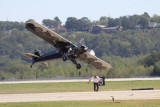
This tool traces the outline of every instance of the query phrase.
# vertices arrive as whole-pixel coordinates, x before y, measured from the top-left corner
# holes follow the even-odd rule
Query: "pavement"
[[[115,101],[118,100],[129,100],[136,99],[134,100],[143,99],[160,99],[160,90],[128,90],[126,91],[109,91],[91,92],[70,92],[52,93],[42,93],[24,94],[0,94],[0,103],[13,102],[30,102],[49,101],[71,101],[88,100],[112,100],[112,97],[114,97]],[[23,81],[1,81],[0,84],[10,84],[27,83],[41,83],[60,82],[85,82],[89,80],[87,79],[72,79],[67,80],[41,80]],[[160,80],[160,78],[118,78],[116,79],[106,79],[106,81],[127,81],[144,80]]]
[[[112,102],[112,97],[114,97],[115,101],[118,100],[131,100],[136,99],[134,100],[143,99],[160,99],[160,90],[145,90],[141,91],[111,91],[93,92],[71,92],[53,93],[44,93],[26,94],[0,94],[0,103],[15,102],[32,102],[49,101],[72,101],[89,100],[111,100]]]
[[[10,84],[25,83],[46,83],[61,82],[86,82],[90,79],[65,79],[63,80],[28,80],[14,81],[0,81],[0,84]],[[160,80],[160,77],[156,77],[154,78],[113,78],[107,79],[106,77],[105,81],[128,81],[143,80]]]

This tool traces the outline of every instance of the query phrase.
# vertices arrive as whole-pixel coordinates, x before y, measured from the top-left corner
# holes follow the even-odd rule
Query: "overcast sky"
[[[22,21],[24,22],[29,19],[33,19],[38,22],[41,23],[43,19],[52,19],[56,16],[58,16],[63,23],[64,24],[68,16],[69,17],[74,17],[78,18],[87,17],[92,21],[97,19],[98,21],[101,16],[109,16],[115,18],[117,18],[121,16],[128,15],[138,14],[139,15],[145,13],[143,12],[148,12],[150,16],[153,16],[153,14],[157,14],[160,15],[160,0],[0,0],[0,5],[1,3],[0,10],[0,21]]]

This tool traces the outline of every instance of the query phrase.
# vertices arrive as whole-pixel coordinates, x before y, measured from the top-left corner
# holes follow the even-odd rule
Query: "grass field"
[[[160,100],[121,100],[113,102],[111,101],[109,101],[105,100],[107,101],[102,100],[104,101],[100,100],[102,101],[65,101],[55,102],[57,101],[51,102],[27,102],[23,103],[25,102],[19,103],[0,103],[0,107],[160,107]]]
[[[93,91],[93,83],[88,84],[87,82],[64,82],[60,83],[32,83],[14,84],[0,84],[0,94],[10,94],[27,93],[43,93],[66,92],[80,92]],[[134,88],[149,88],[160,89],[160,80],[140,80],[138,81],[110,81],[106,82],[106,85],[100,87],[100,91],[108,91],[125,90],[130,90]]]

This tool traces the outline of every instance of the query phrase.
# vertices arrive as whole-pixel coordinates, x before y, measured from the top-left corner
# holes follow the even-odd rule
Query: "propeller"
[[[82,45],[86,46],[85,43],[84,37],[83,39],[82,37],[79,41],[79,45],[81,45],[82,47]]]
[[[92,49],[88,49],[88,48],[85,44],[85,39],[83,38],[82,37],[79,41],[79,47],[83,47],[82,46],[87,49],[84,50],[87,50],[91,55],[95,56],[95,51]]]

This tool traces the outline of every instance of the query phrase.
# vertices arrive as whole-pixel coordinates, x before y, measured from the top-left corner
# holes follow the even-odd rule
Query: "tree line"
[[[82,63],[82,70],[77,70],[73,64],[69,62],[62,62],[50,63],[48,68],[42,66],[36,65],[31,69],[30,68],[31,60],[29,60],[23,56],[23,53],[28,52],[33,53],[34,49],[38,49],[41,55],[54,50],[54,47],[49,44],[43,40],[31,33],[25,30],[23,22],[0,22],[0,79],[2,80],[14,78],[18,79],[39,78],[53,78],[58,76],[69,77],[89,77],[93,75],[96,75],[108,77],[122,77],[145,76],[160,76],[159,70],[160,62],[159,64],[160,40],[160,33],[159,29],[144,29],[136,31],[131,28],[126,28],[126,30],[119,32],[111,33],[107,33],[101,32],[97,34],[92,34],[88,32],[83,32],[88,29],[95,24],[105,24],[108,26],[112,25],[111,22],[115,25],[115,21],[118,25],[118,19],[116,19],[109,21],[111,19],[106,19],[105,17],[101,17],[99,21],[92,22],[86,17],[79,19],[73,17],[66,20],[70,20],[72,24],[73,18],[74,20],[75,26],[69,25],[65,24],[70,27],[68,28],[68,32],[60,33],[60,35],[74,43],[78,43],[81,38],[84,38],[87,46],[95,51],[96,55],[111,64],[113,67],[112,69],[103,71],[101,72],[87,65]],[[62,24],[58,17],[56,17],[47,24],[48,20],[46,18],[42,23],[46,26],[50,26],[54,25]],[[151,17],[145,13],[139,16],[148,18],[148,20],[152,21],[159,22],[159,16],[155,15],[156,16]],[[126,23],[130,22],[129,24],[131,24],[134,15],[132,16],[124,16],[128,21]],[[77,26],[81,23],[81,27],[78,28]],[[89,27],[87,22],[90,22]],[[136,21],[134,22],[141,23]],[[83,26],[83,29],[81,28]]]
[[[132,29],[132,30],[136,28],[136,25],[139,25],[144,29],[148,27],[149,22],[155,22],[160,23],[160,16],[156,15],[155,14],[152,18],[146,11],[144,14],[138,15],[126,16],[122,16],[118,18],[114,18],[103,16],[98,19],[100,20],[95,21],[91,21],[90,19],[86,17],[81,17],[83,18],[78,19],[75,17],[68,17],[64,25],[67,30],[70,31],[88,31],[94,27],[96,25],[106,25],[108,27],[122,26],[124,30]],[[54,20],[49,19],[45,19],[42,21],[43,25],[47,26],[51,26],[55,24],[53,23],[48,23],[52,21],[53,22],[57,23],[57,22],[61,22],[58,17],[55,17]],[[55,18],[59,20],[56,21]]]
[[[54,50],[54,47],[38,37],[31,33],[25,30],[21,30],[13,29],[9,33],[3,30],[0,30],[0,80],[14,78],[20,79],[35,78],[53,78],[58,76],[69,77],[88,77],[94,75],[98,75],[108,77],[126,77],[141,76],[145,76],[160,75],[157,71],[159,62],[157,62],[151,65],[147,66],[143,63],[139,63],[139,60],[141,60],[147,56],[154,52],[160,52],[160,33],[159,29],[143,30],[136,31],[134,30],[129,30],[117,33],[104,33],[102,32],[98,34],[92,34],[84,32],[69,32],[61,33],[59,34],[72,42],[77,43],[82,38],[84,38],[87,46],[95,51],[96,55],[111,64],[113,68],[109,70],[101,71],[95,69],[87,65],[82,63],[82,69],[78,71],[73,64],[68,61],[63,63],[63,62],[50,63],[48,68],[35,64],[31,70],[30,67],[31,61],[23,56],[23,53],[28,52],[33,53],[34,49],[37,49],[41,55],[50,52]]]
[[[42,24],[50,28],[53,27],[57,27],[58,25],[64,26],[67,30],[68,31],[83,31],[85,32],[90,30],[96,25],[104,25],[108,27],[122,26],[123,28],[123,30],[134,30],[137,24],[138,25],[139,25],[144,29],[148,27],[149,22],[155,22],[160,23],[160,16],[155,14],[151,17],[147,12],[142,13],[144,14],[138,15],[122,16],[118,18],[114,18],[105,16],[100,17],[99,20],[92,21],[88,18],[87,17],[83,17],[79,19],[78,19],[75,17],[68,17],[65,22],[64,25],[62,25],[62,21],[57,16],[52,19],[44,19],[42,20]],[[20,30],[24,30],[24,23],[22,22],[18,22],[0,21],[0,29],[3,30],[7,30],[7,31],[11,30],[15,28]]]

